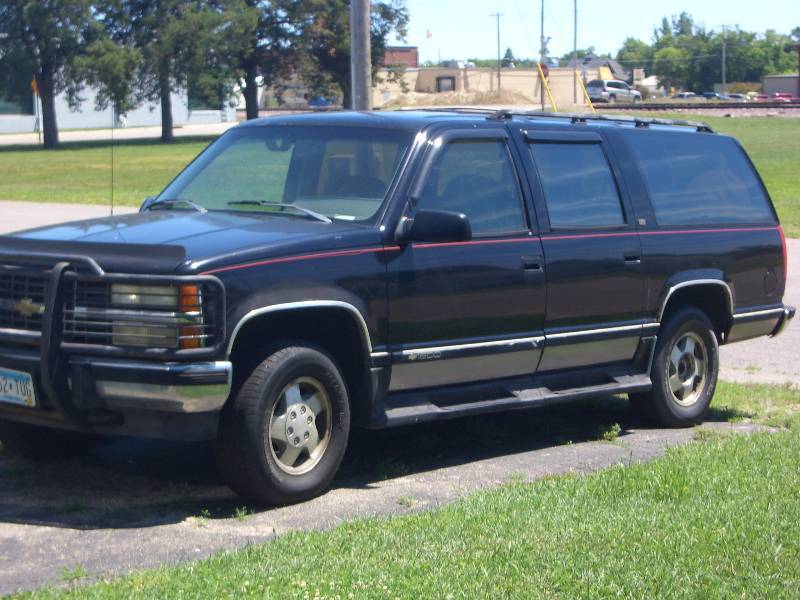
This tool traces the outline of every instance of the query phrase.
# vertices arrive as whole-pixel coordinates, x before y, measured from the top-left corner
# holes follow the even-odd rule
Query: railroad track
[[[774,102],[692,102],[690,103],[664,103],[650,104],[646,103],[628,104],[612,104],[598,103],[594,104],[596,110],[625,111],[664,111],[687,110],[737,110],[760,109],[800,109],[800,103],[794,102],[788,103]]]

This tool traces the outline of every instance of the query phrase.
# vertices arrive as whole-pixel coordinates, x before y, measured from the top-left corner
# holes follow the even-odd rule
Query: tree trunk
[[[161,74],[159,79],[160,89],[161,115],[162,127],[161,142],[171,142],[174,140],[173,127],[173,118],[171,100],[171,89],[169,76],[165,74]]]
[[[251,64],[246,67],[245,78],[245,87],[244,94],[246,106],[246,116],[247,120],[257,119],[259,115],[258,88],[256,80],[258,71],[256,64]]]
[[[55,100],[54,77],[51,69],[44,67],[41,72],[37,75],[37,83],[42,101],[42,120],[40,126],[43,133],[43,144],[45,149],[53,149],[57,147],[59,143],[59,135],[55,107]]]

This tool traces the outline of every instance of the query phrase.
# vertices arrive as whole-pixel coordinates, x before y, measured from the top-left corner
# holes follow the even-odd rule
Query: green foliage
[[[116,114],[123,115],[137,106],[136,93],[137,89],[136,80],[142,61],[141,53],[137,48],[116,43],[107,37],[103,37],[92,42],[86,49],[86,53],[78,57],[75,64],[87,83],[97,89],[96,106],[97,110],[103,110],[112,105]]]
[[[0,87],[9,99],[18,100],[30,93],[30,81],[34,76],[42,98],[44,141],[46,147],[52,148],[58,145],[58,133],[53,100],[56,94],[69,90],[73,99],[77,98],[76,91],[80,84],[80,77],[74,67],[75,59],[82,54],[95,26],[89,0],[15,0],[0,3]]]
[[[309,14],[313,15],[312,22],[304,33],[303,42],[304,51],[300,66],[300,73],[315,93],[326,97],[341,95],[344,106],[349,106],[351,94],[350,67],[349,0],[309,0]],[[404,0],[381,0],[372,3],[371,34],[371,54],[374,78],[384,55],[391,35],[404,39],[407,32],[409,14]]]
[[[655,30],[651,44],[632,38],[627,38],[615,57],[627,68],[644,68],[648,73],[657,75],[667,86],[701,92],[712,90],[714,84],[722,82],[722,49],[724,43],[726,50],[726,80],[731,81],[760,81],[764,75],[791,71],[796,65],[796,57],[791,35],[785,35],[769,30],[761,34],[742,30],[738,26],[730,29],[710,31],[696,24],[690,15],[685,12],[670,19],[664,18],[660,26]]]

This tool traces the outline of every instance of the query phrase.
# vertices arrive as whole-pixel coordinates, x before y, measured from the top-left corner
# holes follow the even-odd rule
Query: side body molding
[[[231,334],[227,350],[227,356],[230,357],[238,334],[245,325],[254,318],[268,314],[277,312],[321,308],[335,308],[347,310],[355,319],[358,324],[368,355],[373,353],[371,339],[367,324],[361,312],[353,305],[342,301],[324,300],[310,300],[272,305],[252,310],[239,320]]]

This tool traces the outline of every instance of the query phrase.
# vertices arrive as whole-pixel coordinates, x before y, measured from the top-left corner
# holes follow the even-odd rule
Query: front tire
[[[290,504],[314,497],[326,490],[341,464],[347,444],[350,425],[350,412],[346,385],[338,367],[330,356],[321,349],[300,343],[286,343],[271,351],[266,359],[253,369],[223,413],[217,447],[218,466],[230,487],[242,497],[259,504]]]
[[[683,307],[672,313],[662,325],[655,351],[651,374],[653,387],[650,392],[631,395],[631,402],[639,415],[669,427],[687,427],[701,423],[708,410],[716,387],[719,365],[719,347],[713,326],[705,312],[693,307]]]

